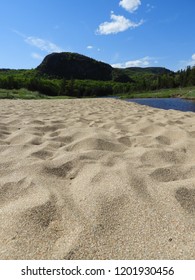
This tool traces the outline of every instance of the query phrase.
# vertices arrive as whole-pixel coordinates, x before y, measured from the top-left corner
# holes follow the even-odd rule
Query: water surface
[[[142,99],[126,99],[126,101],[131,102],[135,102],[142,105],[145,105],[153,107],[167,110],[171,109],[178,110],[186,112],[188,111],[195,112],[195,101],[182,99],[178,98],[144,98]]]

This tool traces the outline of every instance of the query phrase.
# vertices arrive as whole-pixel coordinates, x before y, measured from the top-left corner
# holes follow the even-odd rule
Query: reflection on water
[[[169,110],[170,109],[178,110],[186,112],[188,111],[195,112],[195,101],[181,99],[179,98],[146,98],[144,99],[126,99],[126,101],[133,102],[135,102],[142,105],[145,105],[157,108]]]

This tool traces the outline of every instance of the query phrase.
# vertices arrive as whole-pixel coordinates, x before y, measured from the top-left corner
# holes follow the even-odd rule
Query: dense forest
[[[143,68],[134,67],[134,68],[119,69],[113,68],[109,65],[78,54],[66,53],[60,54],[53,54],[46,57],[43,61],[36,69],[28,70],[20,70],[0,69],[0,88],[10,90],[24,88],[32,91],[36,91],[48,96],[55,96],[86,97],[96,97],[125,94],[130,95],[131,93],[153,91],[161,89],[177,88],[191,86],[195,86],[195,67],[188,67],[185,69],[177,72],[173,72],[167,69],[159,67]]]

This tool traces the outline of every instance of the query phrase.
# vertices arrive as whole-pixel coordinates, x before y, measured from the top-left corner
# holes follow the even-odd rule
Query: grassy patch
[[[182,97],[181,95],[182,98],[191,99],[195,99],[195,88],[190,88],[184,93],[183,93]]]
[[[68,99],[71,97],[65,96],[50,96],[44,95],[40,93],[37,91],[30,91],[24,88],[16,90],[17,89],[12,90],[0,89],[0,99]]]
[[[189,99],[195,99],[195,87],[188,87],[184,88],[180,88],[168,89],[163,89],[158,91],[144,92],[138,92],[127,94],[123,94],[119,95],[120,98],[125,99],[130,98],[128,99],[141,98],[164,98],[177,97]]]
[[[195,87],[188,87],[184,88],[164,89],[163,90],[155,91],[139,92],[135,92],[127,94],[118,94],[116,95],[122,99],[146,98],[164,98],[177,97],[189,99],[195,99]],[[50,96],[39,93],[41,92],[35,91],[31,91],[24,88],[20,88],[22,89],[5,90],[7,89],[0,89],[0,99],[69,99],[74,98],[76,97],[65,96],[61,95],[57,96]],[[87,98],[93,97],[93,95],[89,96],[84,96]]]

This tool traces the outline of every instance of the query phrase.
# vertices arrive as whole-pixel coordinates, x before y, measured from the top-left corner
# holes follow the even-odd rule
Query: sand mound
[[[0,107],[0,233],[0,259],[194,259],[195,225],[195,114],[171,110],[166,111],[110,99],[84,99],[86,100],[42,101],[0,100]]]

